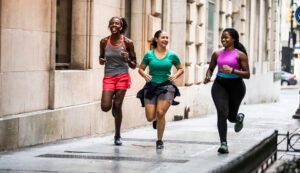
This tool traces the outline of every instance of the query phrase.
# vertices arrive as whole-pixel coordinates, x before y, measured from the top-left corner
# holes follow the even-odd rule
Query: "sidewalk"
[[[36,146],[17,151],[0,153],[0,173],[55,173],[116,173],[173,172],[183,173],[194,172],[209,172],[219,166],[227,163],[236,157],[244,153],[265,137],[268,136],[276,129],[281,133],[298,130],[300,126],[300,121],[292,119],[292,117],[299,105],[299,89],[294,88],[290,89],[283,89],[281,93],[281,98],[279,102],[270,104],[244,105],[241,106],[241,111],[246,114],[244,129],[239,133],[235,133],[233,128],[235,124],[228,124],[228,142],[230,154],[221,155],[216,152],[219,145],[219,139],[216,126],[216,115],[214,114],[201,118],[185,120],[177,122],[168,122],[165,131],[164,139],[166,148],[158,152],[155,148],[156,131],[152,129],[151,125],[141,128],[127,130],[122,134],[123,140],[123,146],[119,147],[113,145],[113,134],[69,140],[53,144]],[[282,158],[288,153],[278,153],[278,158]]]

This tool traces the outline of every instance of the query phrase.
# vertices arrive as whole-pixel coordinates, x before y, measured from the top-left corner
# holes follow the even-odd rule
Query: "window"
[[[72,17],[72,0],[57,0],[57,4],[56,25],[56,68],[57,70],[70,68],[69,67],[71,62],[71,37]]]
[[[210,62],[211,60],[211,56],[213,52],[214,48],[214,31],[215,25],[214,27],[215,19],[215,5],[214,1],[209,1],[208,4],[208,24],[207,45],[207,62]]]

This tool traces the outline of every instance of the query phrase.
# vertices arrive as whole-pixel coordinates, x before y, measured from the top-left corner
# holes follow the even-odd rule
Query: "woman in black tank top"
[[[127,24],[124,18],[118,17],[112,17],[109,22],[109,27],[111,35],[102,39],[100,43],[100,52],[99,61],[101,65],[105,65],[105,75],[103,79],[103,86],[101,102],[101,107],[102,111],[107,112],[112,108],[112,113],[115,119],[115,134],[114,141],[115,145],[122,145],[121,137],[120,133],[122,118],[122,104],[127,90],[130,86],[130,77],[128,71],[128,67],[135,69],[136,67],[136,60],[133,42],[129,39],[123,36],[127,28]]]

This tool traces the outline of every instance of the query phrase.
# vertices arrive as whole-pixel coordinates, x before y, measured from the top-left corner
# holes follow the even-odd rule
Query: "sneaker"
[[[117,146],[121,146],[122,144],[121,136],[115,136],[114,139],[114,144]]]
[[[234,128],[235,132],[240,132],[242,130],[243,126],[243,122],[245,115],[243,113],[239,113],[237,116],[237,122],[235,124]]]
[[[154,120],[152,123],[153,129],[157,129],[157,120]]]
[[[229,153],[228,149],[227,142],[222,142],[220,148],[219,146],[218,152],[222,154]]]
[[[157,140],[156,143],[156,149],[163,149],[164,148],[163,141],[161,140]]]

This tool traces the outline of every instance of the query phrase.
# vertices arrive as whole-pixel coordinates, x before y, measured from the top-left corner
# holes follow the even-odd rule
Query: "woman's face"
[[[120,20],[121,19],[115,18],[114,18],[110,21],[109,26],[109,28],[112,34],[116,34],[120,32],[122,28],[122,24]]]
[[[222,45],[226,48],[231,47],[234,45],[234,40],[235,42],[234,38],[232,38],[230,34],[227,32],[223,32],[221,37],[221,41]]]
[[[157,46],[165,48],[167,47],[169,40],[168,42],[169,37],[167,33],[163,31],[164,32],[161,32],[160,36],[156,39],[157,43]]]

